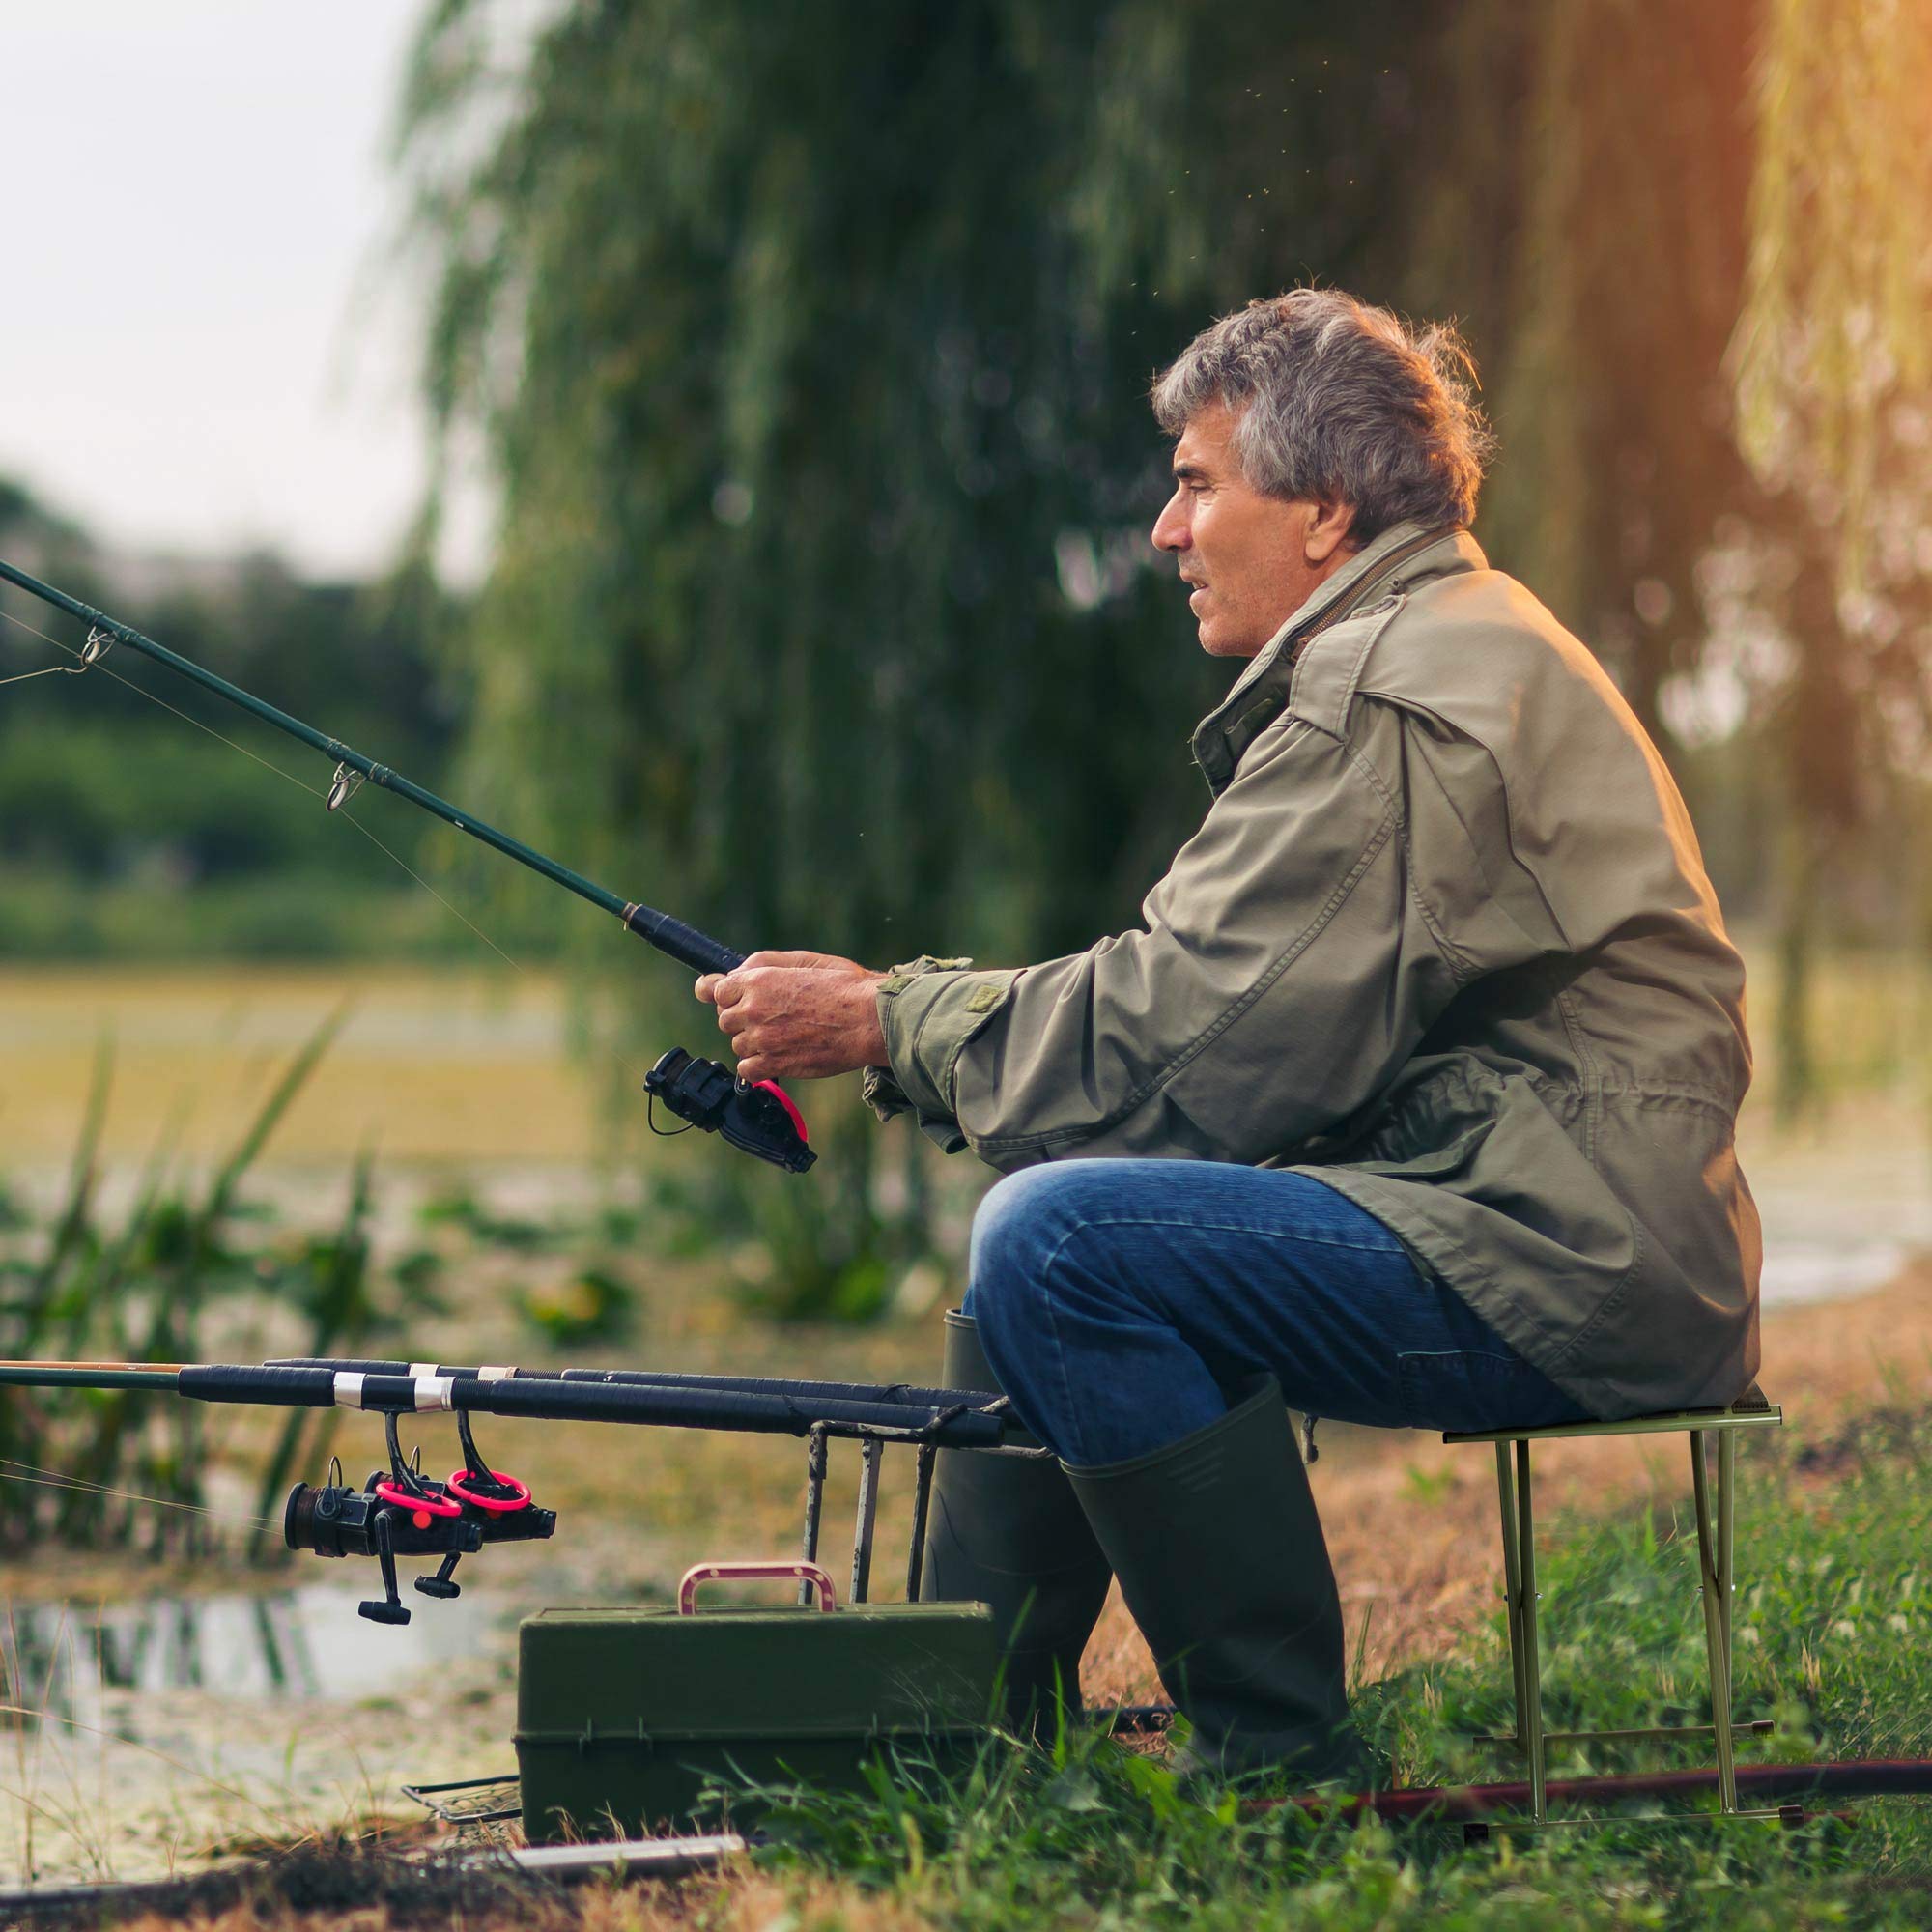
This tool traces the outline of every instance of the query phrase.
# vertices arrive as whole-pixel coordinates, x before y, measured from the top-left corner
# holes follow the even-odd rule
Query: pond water
[[[362,1700],[433,1683],[457,1662],[501,1652],[512,1634],[492,1617],[418,1611],[407,1627],[376,1627],[356,1614],[362,1590],[349,1582],[201,1597],[158,1595],[93,1606],[48,1602],[14,1602],[0,1630],[0,1665],[18,1730],[98,1724],[116,1694],[193,1691],[220,1701],[224,1708]],[[139,1741],[138,1703],[132,1723],[118,1728]]]
[[[356,1616],[364,1579],[359,1565],[350,1579],[250,1593],[150,1596],[102,1605],[12,1599],[0,1623],[7,1711],[0,1724],[0,1874],[36,1883],[159,1874],[227,1846],[286,1839],[373,1815],[408,1816],[402,1783],[495,1773],[510,1766],[516,1622],[530,1604],[522,1591],[470,1591],[457,1604],[423,1605],[406,1628],[379,1627]]]
[[[1740,1136],[1742,1159],[1762,1217],[1765,1245],[1761,1296],[1765,1308],[1833,1299],[1867,1292],[1896,1277],[1917,1255],[1932,1252],[1932,1151],[1921,1108],[1873,1104],[1804,1135],[1776,1136],[1761,1121],[1747,1118]]]

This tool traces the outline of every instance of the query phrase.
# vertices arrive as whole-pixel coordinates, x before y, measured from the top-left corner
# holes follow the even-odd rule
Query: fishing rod
[[[348,1407],[389,1416],[448,1411],[557,1421],[591,1421],[805,1436],[812,1431],[852,1438],[888,1432],[920,1436],[939,1447],[997,1447],[1022,1434],[1002,1399],[984,1391],[917,1391],[937,1401],[896,1400],[897,1391],[866,1384],[820,1384],[837,1394],[787,1393],[812,1384],[745,1385],[728,1377],[669,1378],[654,1381],[435,1371],[415,1363],[403,1373],[288,1363],[249,1365],[0,1361],[0,1387],[64,1387],[166,1393],[193,1401],[289,1407]]]
[[[635,1372],[536,1375],[506,1369],[440,1369],[424,1363],[306,1361],[252,1365],[65,1361],[0,1361],[0,1388],[70,1388],[169,1395],[192,1401],[283,1407],[348,1408],[382,1415],[388,1462],[358,1489],[347,1483],[334,1457],[321,1484],[297,1482],[284,1503],[283,1539],[288,1548],[330,1558],[375,1558],[384,1593],[357,1605],[362,1618],[390,1626],[410,1623],[398,1587],[398,1557],[440,1557],[438,1569],[414,1580],[419,1594],[445,1601],[461,1594],[453,1575],[461,1558],[494,1543],[549,1539],[556,1513],[534,1503],[529,1485],[490,1463],[476,1445],[475,1414],[790,1435],[808,1442],[804,1559],[816,1562],[830,1439],[862,1444],[858,1520],[854,1533],[852,1599],[867,1601],[879,1491],[879,1463],[887,1444],[910,1446],[918,1455],[906,1595],[918,1599],[934,1459],[941,1448],[1036,1459],[1047,1455],[1025,1435],[1004,1398],[985,1392]],[[406,1455],[400,1437],[400,1417],[452,1412],[464,1462],[444,1482],[422,1476],[420,1449]]]
[[[0,579],[90,627],[75,675],[92,668],[119,642],[335,761],[324,809],[338,811],[366,781],[407,801],[593,904],[657,950],[698,973],[727,973],[743,963],[746,955],[662,911],[616,895],[355,750],[98,610],[0,558]],[[799,1108],[776,1082],[742,1083],[725,1065],[673,1048],[660,1058],[643,1081],[648,1095],[696,1128],[720,1134],[733,1147],[792,1172],[803,1173],[816,1160]]]
[[[942,1408],[960,1404],[982,1406],[994,1400],[986,1393],[896,1383],[882,1385],[831,1380],[651,1371],[458,1366],[388,1359],[295,1356],[270,1358],[267,1366],[319,1368],[343,1373],[386,1376],[436,1376],[466,1379],[522,1378],[637,1386],[724,1390],[810,1401],[834,1400],[877,1403],[924,1408]]]

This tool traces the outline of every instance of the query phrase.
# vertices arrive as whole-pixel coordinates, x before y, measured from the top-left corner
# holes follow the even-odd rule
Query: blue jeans
[[[1072,1467],[1125,1461],[1182,1438],[1226,1413],[1228,1389],[1261,1370],[1274,1375],[1291,1408],[1361,1425],[1472,1431],[1584,1419],[1586,1411],[1508,1345],[1451,1290],[1421,1267],[1385,1225],[1334,1190],[1303,1175],[1208,1162],[1105,1158],[1043,1164],[1003,1179],[982,1201],[973,1230],[967,1312],[977,1321],[982,1349],[1022,1421]]]

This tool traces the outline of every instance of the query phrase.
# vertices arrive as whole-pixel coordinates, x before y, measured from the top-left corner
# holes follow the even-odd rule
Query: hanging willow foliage
[[[1771,0],[1756,80],[1756,166],[1751,200],[1751,256],[1735,364],[1742,446],[1761,477],[1775,488],[1796,468],[1826,494],[1825,511],[1840,531],[1840,581],[1847,589],[1862,588],[1889,421],[1900,404],[1932,405],[1932,12],[1916,0]]]
[[[1811,1098],[1809,995],[1816,955],[1841,888],[1862,846],[1880,857],[1887,894],[1922,931],[1932,921],[1924,850],[1932,753],[1932,525],[1922,496],[1932,432],[1932,15],[1912,0],[1768,0],[1757,65],[1749,271],[1734,353],[1739,440],[1768,504],[1760,519],[1792,556],[1779,614],[1791,664],[1771,721],[1784,771],[1781,1037],[1787,1110]]]
[[[1753,187],[1749,68],[1765,0],[1577,0],[1559,8],[1280,5],[1266,12],[1159,0],[961,0],[922,8],[832,0],[566,0],[526,43],[508,43],[481,0],[440,0],[419,40],[400,156],[439,271],[425,388],[444,430],[478,429],[502,499],[499,542],[467,643],[476,696],[468,785],[505,818],[743,945],[816,945],[883,963],[927,951],[1039,958],[1121,928],[1206,802],[1184,759],[1185,731],[1224,687],[1147,544],[1166,459],[1141,400],[1151,372],[1216,311],[1312,277],[1435,316],[1462,316],[1484,364],[1504,452],[1477,534],[1599,649],[1671,751],[1662,695],[1697,669],[1707,638],[1696,573],[1726,519],[1790,520],[1740,456],[1727,362],[1747,273],[1763,317],[1807,299],[1771,237],[1800,202]],[[1803,62],[1802,34],[1854,0],[1776,0],[1765,59]],[[1782,133],[1768,80],[1761,156],[1801,141],[1810,92]]]
[[[1064,950],[1120,924],[1203,807],[1184,734],[1222,688],[1147,541],[1166,459],[1143,401],[1151,372],[1217,310],[1309,274],[1351,280],[1398,250],[1405,156],[1435,139],[1435,98],[1390,58],[1405,10],[1288,8],[1264,38],[1222,11],[1124,0],[1058,8],[991,0],[928,9],[671,1],[562,8],[501,94],[486,9],[445,0],[420,45],[404,153],[443,265],[429,389],[444,418],[481,421],[503,495],[502,535],[472,639],[482,781],[503,810],[608,870],[675,867],[680,906],[743,944],[819,944],[885,960],[931,951]]]

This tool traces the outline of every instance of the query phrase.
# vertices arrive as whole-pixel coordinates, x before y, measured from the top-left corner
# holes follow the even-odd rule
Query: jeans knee
[[[1001,1356],[1026,1352],[1052,1325],[1051,1265],[1097,1210],[1116,1196],[1109,1190],[1121,1162],[1094,1160],[1041,1164],[1005,1177],[984,1197],[976,1215],[971,1241],[967,1311],[980,1326],[981,1343],[997,1371]]]
[[[982,1327],[1004,1325],[1003,1319],[1039,1264],[1044,1207],[1051,1194],[1052,1167],[1038,1166],[1003,1177],[983,1197],[975,1214],[970,1242],[966,1312]]]

